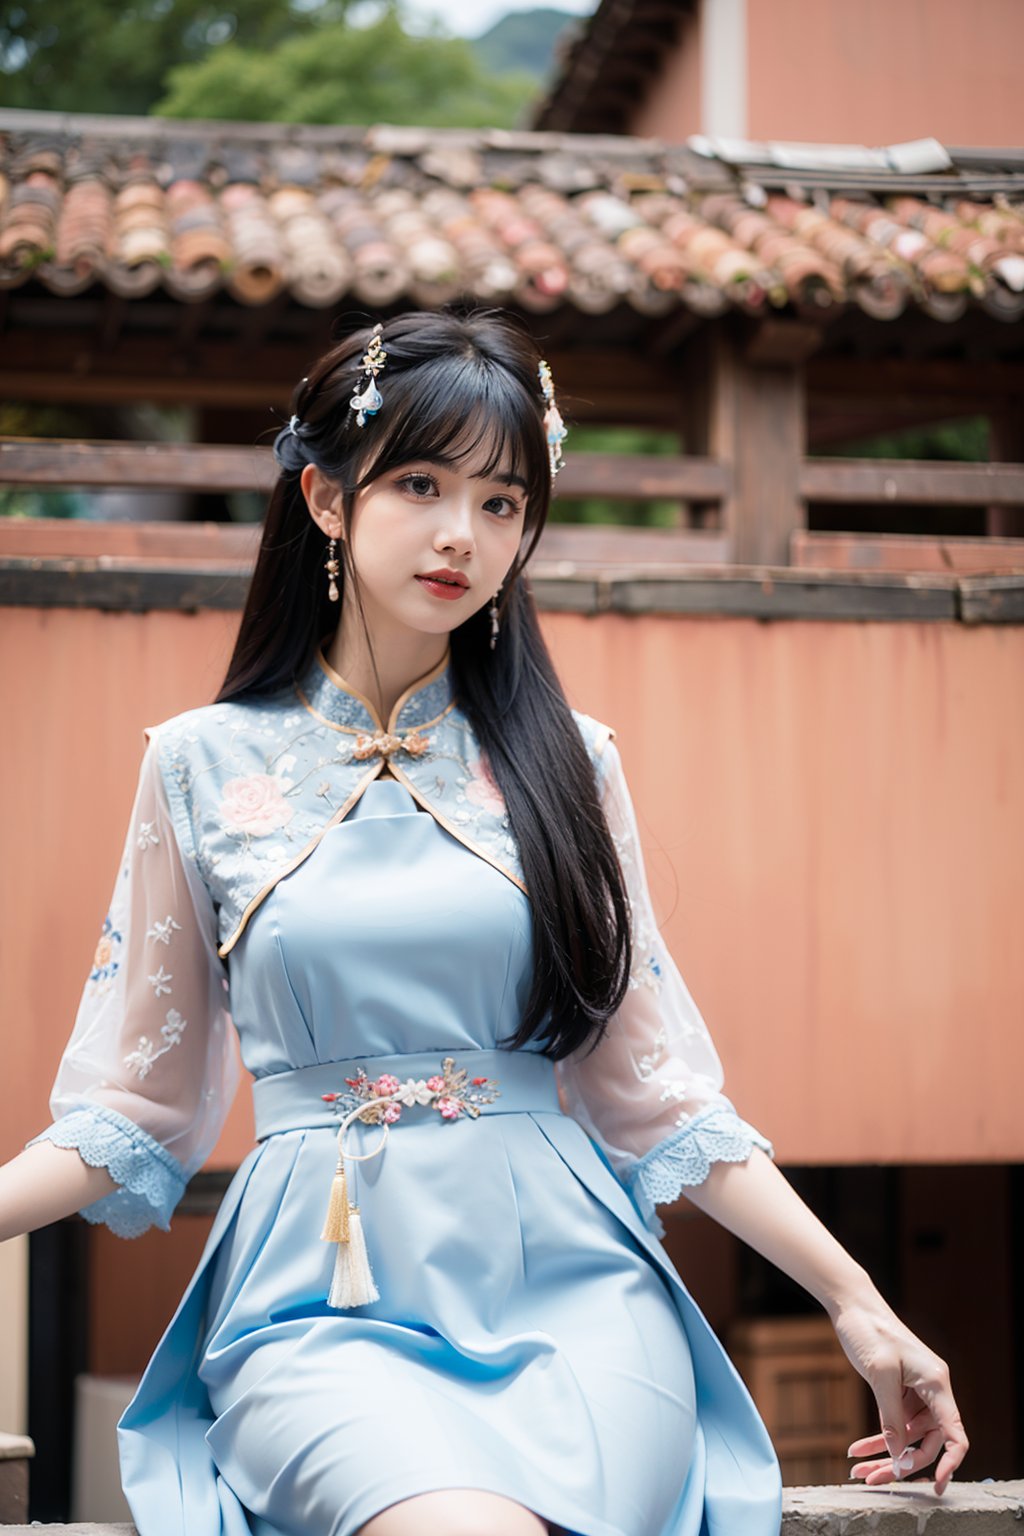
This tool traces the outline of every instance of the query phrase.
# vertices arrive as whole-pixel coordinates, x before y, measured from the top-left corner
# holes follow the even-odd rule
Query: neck
[[[387,726],[396,703],[414,683],[436,668],[448,656],[449,635],[426,635],[413,631],[391,632],[386,637],[372,636],[373,654],[357,616],[344,605],[338,628],[323,654],[330,667],[373,706],[382,726]]]

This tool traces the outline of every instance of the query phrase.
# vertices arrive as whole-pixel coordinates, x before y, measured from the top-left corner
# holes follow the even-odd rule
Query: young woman
[[[199,1267],[119,1427],[123,1481],[141,1536],[392,1536],[571,1533],[587,1536],[776,1536],[781,1513],[777,1462],[753,1404],[660,1245],[656,1206],[681,1192],[784,1269],[825,1305],[848,1354],[876,1393],[882,1433],[854,1446],[854,1474],[875,1485],[931,1466],[941,1493],[967,1448],[943,1363],[909,1332],[774,1167],[768,1144],[725,1099],[716,1051],[652,918],[634,815],[611,728],[569,709],[543,642],[523,570],[544,524],[563,434],[549,371],[523,330],[498,314],[411,313],[343,339],[302,382],[274,449],[281,467],[236,648],[218,701],[151,729],[114,898],[52,1098],[55,1121],[0,1173],[0,1236],[31,1229],[76,1210],[126,1236],[162,1225],[215,1142],[234,1091],[232,1032],[253,1075],[258,1144],[232,1179]]]

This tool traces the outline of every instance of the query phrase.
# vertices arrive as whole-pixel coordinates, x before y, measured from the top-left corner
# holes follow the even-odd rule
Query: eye
[[[424,473],[415,473],[403,477],[396,482],[399,488],[408,490],[416,497],[424,498],[429,494],[438,492],[437,482],[432,475]]]
[[[522,510],[521,505],[511,498],[502,496],[497,496],[488,499],[484,504],[485,508],[493,512],[502,520],[509,519],[517,515]]]

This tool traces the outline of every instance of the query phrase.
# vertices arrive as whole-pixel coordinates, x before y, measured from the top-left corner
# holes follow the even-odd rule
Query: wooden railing
[[[1024,516],[1024,464],[802,458],[792,496],[787,560],[798,565],[817,563],[828,569],[895,569],[1024,570],[1024,538],[923,538],[903,544],[899,564],[890,567],[884,553],[887,536],[818,536],[807,532],[807,504],[1021,509]],[[558,497],[572,501],[598,496],[642,501],[675,500],[698,512],[702,526],[653,529],[551,523],[545,536],[545,558],[585,569],[612,565],[638,567],[728,563],[734,559],[735,540],[728,513],[743,498],[730,464],[701,457],[575,453],[558,479]],[[269,496],[277,473],[270,447],[0,437],[0,486],[61,488],[86,487],[195,492],[251,491]],[[74,553],[74,522],[68,522],[68,545],[59,553]],[[961,558],[936,553],[964,545]],[[869,559],[856,557],[867,543],[875,552]]]

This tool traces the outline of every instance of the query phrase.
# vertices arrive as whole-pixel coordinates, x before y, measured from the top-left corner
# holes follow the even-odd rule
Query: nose
[[[475,549],[475,537],[471,497],[456,495],[444,499],[440,506],[440,513],[433,545],[437,551],[449,550],[465,558],[469,557]]]

